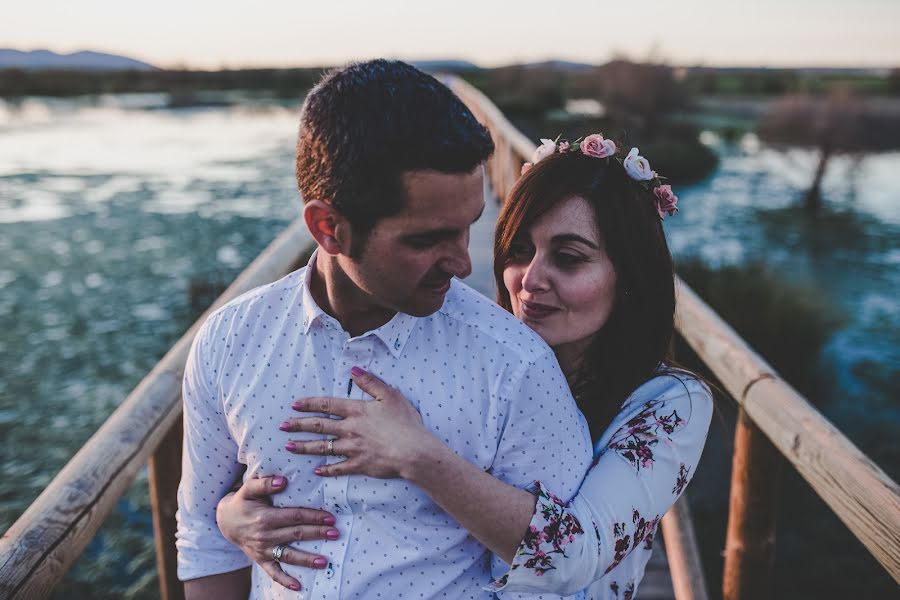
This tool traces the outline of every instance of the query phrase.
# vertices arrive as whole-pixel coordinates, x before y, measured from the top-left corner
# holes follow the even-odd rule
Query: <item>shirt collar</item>
[[[374,330],[365,333],[358,337],[374,336],[379,339],[395,358],[399,358],[419,318],[407,314],[398,312],[387,323]],[[303,325],[303,332],[307,335],[312,325],[318,322],[326,326],[333,326],[340,330],[342,328],[339,322],[320,308],[313,298],[310,285],[318,250],[316,249],[308,261],[302,282],[301,299],[304,318]]]

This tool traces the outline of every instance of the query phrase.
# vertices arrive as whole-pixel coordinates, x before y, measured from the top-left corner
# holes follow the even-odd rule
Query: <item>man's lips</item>
[[[526,317],[536,319],[545,317],[560,310],[556,307],[551,306],[534,302],[527,302],[520,299],[522,311]]]
[[[437,293],[443,293],[449,290],[451,278],[441,278],[440,280],[428,281],[423,281],[420,286],[430,292]]]

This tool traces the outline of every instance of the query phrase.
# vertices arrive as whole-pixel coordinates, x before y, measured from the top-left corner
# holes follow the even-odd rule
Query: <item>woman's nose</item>
[[[549,282],[547,276],[546,270],[536,257],[529,264],[526,269],[522,279],[522,286],[524,290],[530,293],[537,293],[545,291],[549,289]]]

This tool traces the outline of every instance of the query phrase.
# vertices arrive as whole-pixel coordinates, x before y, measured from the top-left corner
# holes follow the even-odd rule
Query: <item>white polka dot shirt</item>
[[[254,563],[250,598],[384,598],[492,598],[483,587],[508,569],[418,488],[403,480],[352,476],[321,478],[312,473],[315,467],[341,458],[289,454],[283,447],[289,439],[316,439],[318,435],[280,432],[279,425],[286,417],[299,416],[290,406],[298,398],[320,395],[368,399],[351,381],[350,370],[355,365],[375,373],[400,390],[418,409],[426,426],[461,456],[508,483],[524,488],[538,479],[567,499],[573,495],[591,462],[591,447],[587,424],[576,406],[553,353],[534,332],[475,291],[455,279],[440,311],[422,319],[399,313],[380,328],[352,338],[312,300],[308,283],[315,255],[307,267],[239,297],[210,316],[197,335],[185,370],[183,475],[178,494],[178,574],[182,581],[248,567],[250,559],[223,538],[215,521],[215,508],[246,464],[244,478],[280,474],[288,478],[287,490],[272,497],[276,506],[319,507],[334,513],[342,536],[336,541],[294,542],[292,547],[326,556],[330,562],[324,571],[283,564],[285,570],[302,581],[302,592],[282,588]]]

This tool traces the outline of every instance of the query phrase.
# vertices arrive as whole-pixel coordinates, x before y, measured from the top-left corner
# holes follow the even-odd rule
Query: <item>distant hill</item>
[[[534,69],[552,69],[572,72],[573,71],[582,71],[592,69],[596,67],[596,65],[571,61],[557,60],[549,60],[541,62],[529,63],[521,65],[527,68]]]
[[[11,49],[0,49],[0,69],[7,68],[16,68],[28,70],[62,69],[85,70],[157,70],[155,66],[128,57],[89,51],[84,51],[67,54],[60,54],[47,50],[22,51]]]
[[[409,63],[421,70],[430,72],[452,70],[473,70],[481,68],[469,61],[459,60],[447,59],[445,60],[427,60],[409,61]]]

